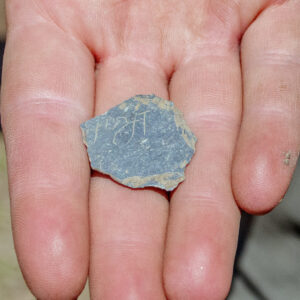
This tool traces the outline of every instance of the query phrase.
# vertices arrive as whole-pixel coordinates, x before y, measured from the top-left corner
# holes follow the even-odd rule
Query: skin
[[[26,281],[33,294],[40,299],[74,299],[80,294],[89,273],[91,299],[225,299],[230,286],[240,218],[240,208],[255,214],[267,213],[282,199],[291,179],[300,147],[300,2],[296,0],[283,1],[259,0],[212,0],[112,1],[10,0],[6,3],[8,27],[1,98],[1,116],[7,151],[12,220],[16,252]],[[91,177],[86,150],[82,142],[79,124],[95,115],[100,114],[133,95],[150,93],[174,101],[198,139],[197,151],[186,171],[186,180],[172,193],[169,202],[166,193],[154,189],[132,190],[94,172]],[[287,155],[290,163],[284,163]]]

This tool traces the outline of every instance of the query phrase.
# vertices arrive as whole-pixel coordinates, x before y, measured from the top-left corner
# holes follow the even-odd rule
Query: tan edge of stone
[[[155,181],[159,183],[163,186],[164,186],[166,190],[173,190],[180,182],[184,181],[185,177],[184,175],[180,177],[175,180],[170,180],[169,177],[175,175],[172,173],[162,173],[164,174],[153,175],[145,177],[135,176],[130,177],[122,180],[117,179],[112,177],[112,178],[121,183],[128,186],[129,185],[135,188],[143,187],[147,182],[151,181]]]
[[[185,120],[184,121],[183,113],[180,111],[174,106],[174,117],[175,123],[177,127],[181,127],[183,129],[182,136],[185,141],[187,145],[195,151],[195,147],[197,139],[193,134],[193,138],[189,138],[189,136],[184,132],[192,132],[188,126]]]
[[[171,110],[173,102],[172,104],[172,102],[156,96],[152,99],[151,98],[151,102],[155,103],[159,108],[167,110]],[[137,96],[132,97],[136,100],[142,103],[142,104],[149,105],[149,99],[146,98],[146,99],[139,95],[135,95]]]
[[[88,144],[86,140],[86,130],[80,126],[80,130],[81,128],[83,142],[86,147],[88,147]]]

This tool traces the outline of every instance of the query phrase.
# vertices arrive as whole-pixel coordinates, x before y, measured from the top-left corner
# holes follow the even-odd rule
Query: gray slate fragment
[[[87,121],[80,126],[82,130],[84,142],[87,148],[92,169],[108,175],[121,184],[134,188],[141,188],[149,186],[156,187],[170,191],[176,188],[178,184],[184,180],[184,169],[191,159],[195,151],[196,138],[187,125],[183,118],[183,114],[174,106],[173,102],[165,100],[154,95],[137,95],[112,108],[105,113]]]

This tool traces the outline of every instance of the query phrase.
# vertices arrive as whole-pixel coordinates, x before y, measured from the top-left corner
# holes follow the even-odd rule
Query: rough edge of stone
[[[81,131],[82,133],[82,137],[84,145],[88,148],[88,145],[86,139],[86,131],[85,133],[86,129],[84,124],[83,122],[80,126]]]
[[[134,176],[126,178],[127,179],[120,180],[114,179],[117,181],[127,186],[129,186],[135,188],[142,188],[147,186],[146,183],[150,181],[153,181],[159,183],[155,185],[151,185],[152,187],[156,187],[161,189],[165,189],[167,191],[171,191],[175,189],[185,178],[184,171],[182,175],[182,176],[178,178],[173,180],[167,179],[168,177],[173,175],[173,173],[166,173],[154,175],[151,175],[146,177]]]

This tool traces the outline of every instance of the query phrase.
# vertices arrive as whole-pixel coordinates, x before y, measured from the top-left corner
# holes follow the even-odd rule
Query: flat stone
[[[195,151],[196,138],[187,125],[183,118],[183,114],[175,107],[173,102],[165,100],[154,95],[137,95],[112,108],[105,113],[87,121],[80,126],[82,130],[84,143],[87,147],[88,154],[92,169],[111,176],[116,181],[131,188],[156,187],[170,191],[176,188],[178,184],[184,180],[184,171],[186,166],[190,161]]]

